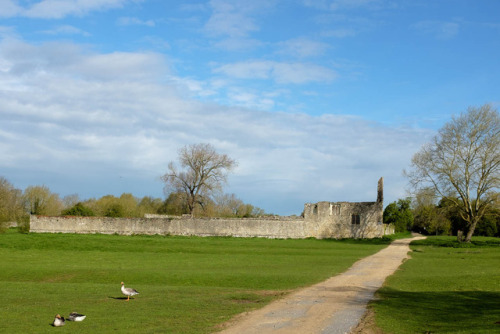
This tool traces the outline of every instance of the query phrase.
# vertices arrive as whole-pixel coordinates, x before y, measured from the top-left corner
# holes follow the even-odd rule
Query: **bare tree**
[[[222,185],[227,182],[227,173],[237,165],[236,161],[223,154],[218,154],[212,145],[208,144],[197,144],[193,145],[185,146],[179,150],[179,160],[182,170],[178,170],[173,162],[169,162],[168,171],[162,178],[165,183],[165,191],[167,194],[173,192],[184,193],[186,196],[186,203],[190,214],[192,215],[197,205],[203,206],[207,199],[211,197],[215,191],[222,190]]]
[[[500,119],[498,111],[487,104],[479,108],[469,107],[467,111],[444,125],[430,143],[426,144],[413,157],[410,171],[405,173],[414,189],[433,188],[438,194],[451,200],[459,210],[462,217],[467,223],[467,229],[464,241],[470,242],[476,226],[486,209],[498,198],[500,162]]]

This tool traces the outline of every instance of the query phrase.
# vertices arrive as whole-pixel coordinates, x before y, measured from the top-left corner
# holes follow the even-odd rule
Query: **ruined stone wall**
[[[278,238],[306,238],[310,237],[319,238],[372,238],[394,233],[394,227],[382,223],[383,215],[383,179],[381,178],[378,184],[377,202],[320,202],[313,204],[304,204],[304,217],[283,217],[279,216],[255,218],[193,218],[189,216],[178,217],[155,215],[147,215],[151,218],[119,218],[97,217],[62,217],[30,216],[30,232],[69,233],[86,233],[121,234],[125,235],[142,234],[214,236],[253,237]]]
[[[30,232],[41,233],[80,233],[89,234],[94,233],[130,235],[131,234],[201,236],[263,237],[268,238],[291,238],[296,239],[313,237],[318,238],[367,238],[380,237],[388,233],[384,230],[385,224],[378,225],[373,229],[366,229],[354,228],[348,225],[328,224],[321,221],[308,220],[298,217],[223,219],[209,218],[205,219],[197,218],[119,218],[97,217],[59,217],[37,216],[31,215],[30,220]]]
[[[246,237],[285,238],[300,238],[315,237],[314,231],[310,230],[304,220],[300,218],[284,217],[267,219],[263,218],[232,219],[200,218],[119,218],[97,217],[59,217],[37,216],[31,215],[30,220],[30,232],[69,233],[94,233],[131,235],[132,234],[148,234],[198,236],[223,236]]]

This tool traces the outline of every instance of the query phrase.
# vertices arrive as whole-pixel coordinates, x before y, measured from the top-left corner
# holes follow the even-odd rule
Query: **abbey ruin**
[[[313,237],[318,239],[331,238],[373,238],[395,233],[392,225],[383,224],[383,177],[378,182],[377,198],[376,202],[319,202],[314,204],[306,203],[302,217],[267,216],[256,218],[196,218],[189,216],[176,217],[152,215],[141,218],[78,217],[74,216],[49,217],[31,215],[30,220],[30,232],[41,233],[96,233],[130,235],[134,234],[200,236],[262,237],[267,238],[292,238],[296,239]]]

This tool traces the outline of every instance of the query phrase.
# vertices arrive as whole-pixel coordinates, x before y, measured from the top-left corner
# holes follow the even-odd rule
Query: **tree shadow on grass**
[[[394,323],[404,323],[410,332],[425,333],[445,332],[454,333],[458,332],[467,333],[485,333],[500,332],[500,309],[500,292],[474,291],[424,292],[409,292],[386,288],[382,288],[377,293],[378,300],[372,301],[378,316],[385,318]]]

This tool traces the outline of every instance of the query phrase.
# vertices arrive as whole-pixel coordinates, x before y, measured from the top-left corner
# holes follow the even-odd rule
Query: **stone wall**
[[[380,179],[378,189],[377,202],[321,202],[313,204],[304,204],[304,217],[290,217],[274,216],[270,217],[233,219],[225,218],[193,218],[189,215],[180,217],[155,215],[148,215],[149,218],[76,217],[70,216],[60,217],[30,216],[30,232],[65,233],[94,233],[132,235],[131,234],[203,236],[261,237],[270,238],[291,238],[295,239],[312,237],[321,239],[326,238],[373,238],[395,233],[393,226],[382,223],[383,213],[383,200],[382,179]]]
[[[31,215],[30,220],[30,232],[45,233],[94,233],[130,235],[134,234],[163,235],[206,236],[256,237],[273,238],[291,238],[296,239],[312,237],[319,238],[380,237],[387,233],[384,229],[385,225],[378,226],[379,228],[361,233],[358,229],[353,229],[349,226],[332,226],[316,221],[308,221],[300,217],[227,219],[177,218],[120,218],[98,217],[75,217],[71,216],[59,217],[39,216]]]
[[[33,214],[30,218],[30,232],[69,233],[87,233],[120,234],[124,235],[139,234],[182,235],[252,237],[281,238],[299,238],[314,237],[314,231],[309,231],[304,220],[300,218],[282,217],[278,219],[253,218],[243,219],[177,218],[119,218],[97,217],[75,217],[71,216],[61,217],[35,216]]]

